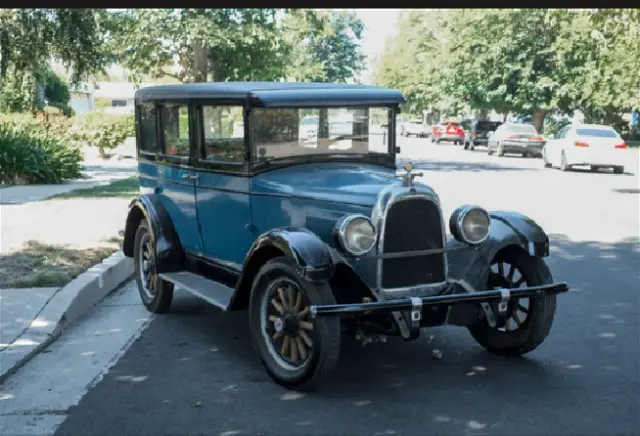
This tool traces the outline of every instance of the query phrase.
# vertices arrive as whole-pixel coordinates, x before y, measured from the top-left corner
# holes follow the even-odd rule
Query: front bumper
[[[315,305],[310,307],[311,318],[326,316],[356,316],[374,313],[387,312],[409,312],[408,321],[410,331],[410,337],[414,338],[418,336],[419,330],[423,325],[422,321],[424,310],[436,308],[444,308],[461,304],[476,303],[482,306],[486,314],[487,307],[486,303],[498,302],[498,312],[502,307],[505,312],[509,302],[508,301],[545,295],[552,295],[567,292],[569,288],[568,284],[563,282],[550,284],[509,289],[504,288],[500,289],[484,290],[469,292],[462,288],[450,287],[455,293],[444,293],[437,295],[421,297],[414,297],[350,304],[322,305]]]

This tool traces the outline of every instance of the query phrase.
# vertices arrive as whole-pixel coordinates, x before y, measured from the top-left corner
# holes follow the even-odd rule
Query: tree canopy
[[[455,116],[463,109],[494,109],[500,113],[532,114],[534,124],[540,131],[545,116],[550,110],[568,114],[579,108],[593,121],[610,122],[640,104],[640,64],[639,45],[640,18],[638,10],[492,9],[412,11],[402,18],[399,32],[388,44],[374,77],[377,83],[399,88],[406,94],[413,109],[437,110]]]

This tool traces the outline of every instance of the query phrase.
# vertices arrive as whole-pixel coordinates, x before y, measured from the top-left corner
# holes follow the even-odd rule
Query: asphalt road
[[[188,295],[177,293],[170,313],[153,317],[148,327],[120,360],[69,412],[56,434],[194,434],[198,433],[245,434],[268,433],[291,434],[463,434],[639,434],[640,426],[639,271],[640,267],[638,154],[629,151],[629,174],[620,175],[543,169],[540,159],[513,157],[489,157],[482,148],[472,152],[448,144],[434,145],[423,139],[402,139],[403,159],[410,158],[425,174],[422,180],[437,189],[447,214],[461,203],[475,203],[491,208],[519,210],[540,222],[552,237],[552,255],[547,260],[556,279],[571,283],[572,292],[558,297],[557,319],[545,344],[524,358],[500,358],[482,350],[464,329],[453,327],[434,328],[412,344],[396,339],[366,347],[343,341],[339,366],[330,382],[317,392],[304,394],[290,392],[272,384],[251,348],[246,313],[225,314]],[[433,359],[434,349],[442,351],[442,359]]]

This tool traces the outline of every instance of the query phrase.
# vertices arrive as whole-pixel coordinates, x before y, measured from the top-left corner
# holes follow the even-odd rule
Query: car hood
[[[252,194],[285,195],[327,201],[354,204],[370,207],[374,205],[379,192],[386,186],[394,182],[395,170],[388,168],[367,164],[333,163],[324,163],[320,164],[309,164],[292,166],[263,173],[252,179]]]

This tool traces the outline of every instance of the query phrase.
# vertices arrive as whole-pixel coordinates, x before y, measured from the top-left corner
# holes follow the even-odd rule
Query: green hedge
[[[33,132],[21,125],[17,125],[11,122],[0,122],[0,183],[8,184],[59,183],[66,179],[74,179],[80,176],[81,163],[83,159],[82,151],[78,148],[70,146],[55,136],[46,136],[39,132]]]

